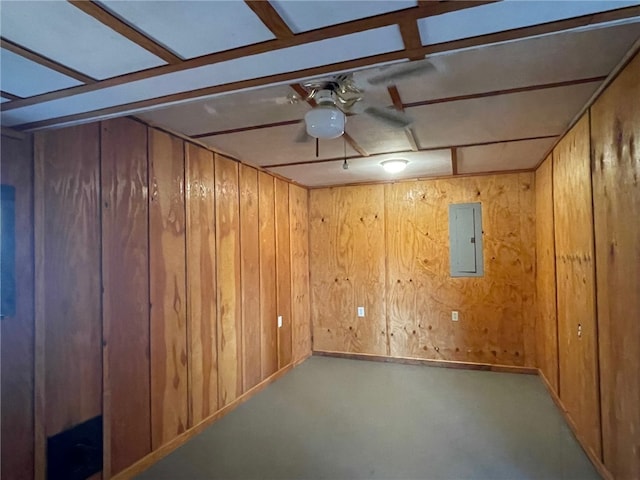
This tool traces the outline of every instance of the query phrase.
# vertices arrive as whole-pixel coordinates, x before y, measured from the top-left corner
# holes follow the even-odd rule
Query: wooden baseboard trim
[[[569,414],[568,411],[546,377],[540,368],[538,374],[552,399],[560,411],[573,434],[578,443],[603,479],[608,480],[614,480],[614,477],[602,462],[600,458],[589,448],[587,446],[582,437],[578,431],[575,423]]]
[[[244,393],[230,403],[219,410],[212,415],[178,436],[112,477],[112,480],[127,480],[131,479],[145,470],[181,446],[215,422],[264,389],[269,385],[302,363],[311,356],[311,353],[306,356],[284,367]]]
[[[362,360],[415,365],[422,365],[447,368],[499,372],[538,375],[538,369],[533,367],[515,366],[456,361],[423,359],[410,357],[391,357],[371,354],[351,353],[328,351],[314,351],[312,355]]]

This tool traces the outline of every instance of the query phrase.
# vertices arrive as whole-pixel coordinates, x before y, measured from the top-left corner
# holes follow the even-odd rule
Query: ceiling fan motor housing
[[[316,138],[329,139],[336,138],[343,135],[346,117],[340,109],[336,107],[334,93],[330,90],[323,89],[318,91],[314,97],[318,105],[306,113],[305,118],[306,130],[309,135]]]

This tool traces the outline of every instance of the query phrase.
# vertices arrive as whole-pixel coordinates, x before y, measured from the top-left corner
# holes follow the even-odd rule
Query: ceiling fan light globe
[[[403,171],[406,167],[409,162],[407,160],[399,159],[392,159],[394,160],[389,160],[381,162],[380,164],[384,169],[387,173],[398,173]]]
[[[332,106],[318,106],[306,113],[305,118],[306,130],[309,135],[316,138],[329,139],[340,137],[344,133],[345,121],[345,114],[337,108]]]

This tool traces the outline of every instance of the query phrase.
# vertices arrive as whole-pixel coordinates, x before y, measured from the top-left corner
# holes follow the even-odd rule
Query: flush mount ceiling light
[[[315,95],[315,99],[318,105],[314,108],[306,113],[305,118],[306,130],[309,135],[316,138],[327,139],[332,139],[340,136],[344,133],[345,119],[345,115],[340,109],[336,107],[333,93],[327,90],[321,90]]]
[[[384,161],[380,163],[386,172],[391,173],[398,173],[404,170],[409,162],[407,160],[399,159],[394,159],[390,160]]]

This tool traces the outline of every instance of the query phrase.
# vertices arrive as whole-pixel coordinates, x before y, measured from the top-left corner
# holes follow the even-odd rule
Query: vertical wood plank
[[[101,414],[102,410],[102,328],[100,263],[101,259],[99,171],[99,123],[38,133],[39,158],[42,164],[38,169],[36,182],[42,189],[38,196],[43,205],[36,207],[38,234],[43,242],[38,252],[36,276],[41,276],[41,283],[36,303],[42,317],[37,326],[43,328],[44,354],[41,358],[46,366],[44,385],[44,410],[45,436],[51,436]]]
[[[347,236],[342,242],[338,235],[339,225],[348,226],[347,209],[335,207],[340,190],[336,189],[315,189],[310,191],[310,257],[311,285],[311,309],[314,338],[313,345],[314,350],[348,352],[353,351],[348,342],[353,336],[343,330],[340,319],[350,319],[353,315],[352,308],[354,304],[353,291],[348,281],[349,270],[351,261],[347,261],[345,249],[349,247],[350,240]],[[355,350],[360,350],[356,344]]]
[[[599,379],[598,373],[595,276],[593,218],[590,161],[589,117],[587,113],[567,134],[553,151],[553,184],[555,231],[558,333],[559,347],[560,397],[586,443],[596,457],[601,457],[600,412],[598,388]]]
[[[1,142],[0,176],[3,184],[15,187],[15,229],[14,233],[15,257],[15,313],[2,312],[6,315],[0,322],[0,436],[3,440],[0,445],[0,460],[3,476],[17,480],[30,480],[34,477],[34,295],[33,192],[33,154],[31,137],[21,140],[3,136]]]
[[[416,229],[416,207],[417,197],[422,194],[419,186],[413,182],[401,183],[385,185],[386,225],[387,267],[386,281],[387,299],[387,318],[389,329],[393,331],[393,342],[389,337],[389,352],[391,356],[415,355],[419,348],[419,335],[412,333],[420,331],[412,327],[408,329],[404,328],[415,323],[418,318],[418,313],[416,309],[416,299],[418,283],[417,268],[418,248],[419,244]]]
[[[598,303],[597,307],[600,362],[600,378],[604,464],[616,479],[640,478],[640,332],[640,225],[637,218],[640,208],[640,113],[638,102],[640,96],[640,55],[636,55],[591,108],[591,130],[595,247]]]
[[[242,302],[243,378],[243,387],[245,391],[256,385],[261,379],[261,334],[260,311],[260,254],[259,221],[258,170],[245,165],[240,165],[239,175],[240,185],[240,227],[241,261]]]
[[[147,128],[142,123],[123,118],[102,122],[101,153],[102,234],[104,372],[104,411],[105,455],[104,476],[108,478],[151,452],[149,333],[148,165],[147,156]]]
[[[187,142],[185,146],[186,204],[186,243],[188,315],[187,319],[189,394],[189,427],[194,426],[218,410],[217,358],[216,264],[215,239],[215,198],[214,159],[213,152]]]
[[[383,185],[314,190],[311,191],[310,212],[310,261],[312,274],[312,308],[314,335],[314,349],[382,355],[387,355],[386,328],[385,268],[385,210]],[[357,317],[357,309],[360,305],[365,308],[365,317]]]
[[[537,358],[539,367],[554,391],[558,394],[558,356],[557,333],[555,251],[553,215],[553,187],[552,168],[553,158],[551,154],[535,172],[536,198],[536,302],[537,306],[536,329]]]
[[[311,354],[311,331],[309,281],[309,259],[308,248],[309,244],[308,193],[306,189],[295,185],[289,185],[290,230],[291,248],[291,264],[292,332],[293,360],[298,361]]]
[[[258,172],[259,190],[260,280],[260,313],[261,335],[261,361],[262,379],[267,378],[278,370],[277,337],[276,268],[275,231],[275,204],[274,177],[264,172]]]
[[[278,330],[278,367],[282,368],[290,363],[292,359],[292,330],[291,307],[291,284],[289,212],[289,184],[281,179],[275,178],[275,214],[276,236],[277,315],[282,317],[282,325]]]
[[[217,304],[218,336],[217,340],[218,352],[218,383],[219,407],[223,407],[240,395],[242,391],[242,349],[241,308],[240,256],[239,193],[238,163],[216,154],[215,161],[216,242],[217,262],[217,279],[218,291]]]
[[[45,155],[46,137],[40,134],[34,134],[34,185],[33,196],[34,218],[34,318],[34,437],[34,455],[35,459],[34,472],[34,480],[46,480],[46,453],[45,396],[46,392],[45,347],[45,277],[44,273],[45,245],[44,237],[45,227]]]
[[[522,271],[520,276],[521,286],[520,292],[521,296],[522,334],[524,365],[530,367],[535,367],[537,363],[536,341],[535,328],[536,320],[535,281],[535,231],[535,177],[530,173],[518,174],[520,222],[519,238],[528,240],[520,242],[520,262]]]
[[[184,174],[184,154],[182,141],[163,132],[149,128],[150,203],[149,208],[150,259],[151,343],[151,397],[152,449],[156,449],[184,431],[188,426],[187,346],[186,323],[185,231]]]

